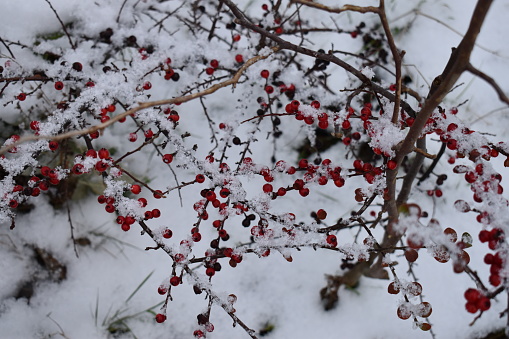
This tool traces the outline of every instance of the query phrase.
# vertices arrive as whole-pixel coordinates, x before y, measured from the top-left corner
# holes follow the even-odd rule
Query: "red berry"
[[[155,319],[157,323],[162,323],[167,319],[166,315],[162,314],[160,314],[160,313],[156,315]]]
[[[33,131],[38,131],[39,129],[39,123],[40,125],[39,121],[31,121],[30,124],[30,129],[35,130]]]
[[[273,187],[272,185],[267,183],[268,184],[264,184],[263,187],[263,192],[267,193],[271,193],[273,191]]]
[[[477,303],[478,306],[481,311],[485,311],[489,309],[491,305],[490,299],[484,296],[480,298]]]
[[[202,174],[198,174],[197,176],[196,174],[195,181],[199,183],[203,183],[205,180],[205,176]]]
[[[131,142],[135,142],[137,139],[137,134],[135,133],[130,133],[129,136],[128,140]]]
[[[278,189],[277,194],[279,196],[284,196],[286,193],[286,189],[282,187]]]
[[[219,64],[218,60],[214,59],[210,62],[211,67],[215,68],[214,69],[218,68]]]
[[[205,272],[207,276],[212,277],[214,275],[215,275],[216,270],[215,272],[214,268],[210,267],[209,266],[206,270],[206,272]]]
[[[262,78],[268,78],[270,74],[271,73],[267,70],[262,70],[260,74]]]
[[[161,215],[161,213],[159,209],[154,209],[150,212],[152,213],[152,217],[155,218],[159,218]]]
[[[130,189],[133,194],[139,194],[141,192],[141,188],[140,185],[135,184],[131,186],[131,189]]]
[[[388,169],[393,170],[397,167],[397,163],[396,161],[392,159],[387,162],[387,167]]]
[[[299,166],[299,168],[304,169],[308,168],[308,160],[306,159],[301,159],[298,164]]]
[[[466,310],[470,313],[476,313],[479,309],[479,308],[476,302],[467,302],[465,306]]]
[[[195,330],[193,333],[193,335],[197,338],[202,338],[204,337],[204,333],[200,330]]]
[[[299,191],[299,194],[303,197],[307,197],[305,196],[309,195],[309,189],[305,187],[303,189],[302,187]]]
[[[165,239],[169,239],[171,238],[173,234],[171,230],[167,228],[164,230],[163,231],[162,235]]]
[[[236,35],[233,35],[233,40],[234,42],[238,42],[241,38],[242,37],[238,34],[234,34]]]
[[[20,93],[19,95],[18,93],[17,99],[20,101],[24,101],[26,99],[27,95],[24,93]]]
[[[201,239],[202,238],[200,233],[198,232],[196,232],[191,235],[193,236],[191,236],[193,241],[195,242],[199,242]]]
[[[108,159],[110,156],[110,154],[108,150],[104,148],[102,148],[98,151],[98,155],[100,159]]]
[[[489,280],[490,284],[496,287],[500,285],[501,283],[501,279],[500,275],[496,274],[491,274],[489,278]]]
[[[76,175],[78,175],[83,174],[84,170],[84,166],[81,164],[75,164],[72,169],[72,172]]]
[[[152,130],[150,129],[149,129],[143,133],[145,134],[144,135],[146,139],[148,139],[152,138],[154,134]]]
[[[164,163],[169,164],[173,161],[173,155],[171,154],[164,154],[162,158]]]
[[[481,230],[479,233],[479,240],[483,243],[487,242],[491,240],[491,236],[489,231],[485,230]]]
[[[327,212],[323,209],[319,209],[316,213],[318,219],[322,220],[326,219],[327,215]]]
[[[465,299],[469,302],[475,302],[481,297],[481,293],[479,290],[472,288],[470,288],[466,290],[464,294]]]
[[[58,149],[58,147],[59,145],[57,141],[50,141],[48,144],[48,146],[51,151],[56,151],[54,150]]]
[[[178,276],[174,276],[170,278],[170,284],[173,286],[178,286],[180,284],[181,280]]]
[[[245,62],[244,61],[244,59],[242,55],[241,54],[237,54],[235,57],[236,62],[241,63]]]
[[[336,247],[337,245],[337,238],[336,236],[331,234],[332,235],[328,235],[326,239],[326,242],[333,247]]]
[[[95,168],[98,172],[102,172],[106,171],[109,166],[108,164],[102,161],[100,161],[96,163]]]
[[[146,90],[150,90],[152,86],[152,84],[148,81],[146,81],[143,85],[143,89]]]
[[[61,90],[65,87],[64,86],[63,82],[59,81],[57,81],[56,83],[55,81],[54,88],[57,90]]]

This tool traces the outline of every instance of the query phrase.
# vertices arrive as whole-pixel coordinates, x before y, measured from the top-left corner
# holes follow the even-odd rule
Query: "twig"
[[[121,12],[122,12],[125,5],[127,1],[128,0],[124,0],[124,2],[122,4],[116,19],[116,22],[119,23]]]
[[[48,4],[56,16],[62,27],[64,32],[66,35],[72,48],[72,49],[76,49],[76,47],[72,41],[70,35],[67,30],[64,23],[63,22],[57,12],[54,8],[49,0],[45,0]]]
[[[14,55],[9,46],[9,45],[6,44],[4,40],[0,37],[0,41],[6,48],[10,54],[13,59],[16,59]]]
[[[77,250],[76,241],[74,234],[74,227],[72,221],[71,214],[69,206],[69,200],[66,200],[66,206],[68,217],[69,225],[70,223],[71,238],[73,242],[74,251],[77,258],[79,258],[79,255]]]
[[[491,85],[498,95],[500,100],[505,103],[509,105],[509,99],[504,92],[496,82],[495,80],[475,67],[469,63],[466,67],[466,70],[475,75],[486,81],[489,85]]]

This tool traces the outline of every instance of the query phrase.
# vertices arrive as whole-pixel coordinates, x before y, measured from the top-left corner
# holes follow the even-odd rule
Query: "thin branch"
[[[74,234],[74,227],[72,221],[70,209],[69,204],[69,200],[66,200],[66,206],[68,217],[69,225],[70,223],[71,238],[73,242],[74,251],[77,258],[79,258],[79,254],[78,253],[76,244],[77,244]]]
[[[493,78],[492,78],[469,63],[467,66],[466,70],[482,79],[492,86],[493,88],[497,93],[501,101],[509,105],[509,98],[500,87]]]
[[[396,89],[392,119],[392,124],[397,124],[399,120],[402,83],[402,73],[401,69],[402,63],[402,59],[406,51],[399,52],[397,48],[391,31],[389,25],[386,15],[385,10],[385,0],[380,0],[380,5],[377,14],[379,15],[382,26],[384,31],[395,63],[396,77]]]
[[[0,41],[6,48],[10,54],[13,59],[16,59],[14,55],[9,46],[10,45],[7,45],[5,41],[0,37]]]
[[[124,0],[124,2],[122,4],[116,19],[116,22],[119,23],[120,17],[124,7],[127,1],[128,0]]]
[[[72,41],[70,35],[67,30],[64,23],[63,22],[57,12],[54,8],[49,0],[45,0],[48,4],[56,16],[62,27],[64,32],[67,37],[72,48],[72,49],[76,49],[76,47]]]

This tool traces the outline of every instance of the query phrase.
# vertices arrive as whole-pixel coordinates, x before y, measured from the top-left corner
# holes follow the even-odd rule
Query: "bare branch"
[[[45,0],[48,4],[56,16],[62,27],[64,32],[67,37],[72,48],[72,49],[76,49],[76,47],[74,43],[72,41],[70,35],[67,30],[64,23],[63,22],[57,12],[54,8],[49,0]]]
[[[501,101],[509,105],[509,98],[500,87],[493,78],[492,78],[469,63],[467,66],[466,70],[484,80],[493,87],[493,88],[497,93]]]
[[[290,3],[301,4],[310,7],[326,11],[332,13],[340,13],[348,11],[363,13],[378,13],[379,9],[378,7],[368,6],[365,7],[346,4],[339,8],[328,7],[328,6],[307,0],[291,0]]]

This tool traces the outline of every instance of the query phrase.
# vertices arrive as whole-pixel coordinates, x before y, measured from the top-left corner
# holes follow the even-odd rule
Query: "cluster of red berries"
[[[205,71],[207,75],[211,75],[216,71],[219,66],[219,61],[215,59],[212,59],[210,62],[210,67],[207,67],[205,70]]]
[[[505,263],[504,259],[507,255],[506,251],[502,250],[498,250],[495,254],[487,253],[484,258],[484,262],[488,265],[490,265],[490,275],[489,280],[490,284],[496,287],[500,285],[502,280],[500,273]],[[479,238],[482,243],[488,243],[488,247],[492,250],[499,249],[501,243],[505,241],[505,236],[503,230],[495,228],[490,231],[486,230],[480,231]]]
[[[479,310],[483,312],[489,309],[491,305],[490,299],[477,289],[470,288],[465,291],[464,296],[467,301],[465,307],[467,311],[471,313],[475,313]]]
[[[291,114],[295,116],[296,120],[300,121],[304,121],[306,124],[311,125],[315,122],[315,117],[312,115],[306,115],[301,111],[299,109],[301,103],[297,100],[293,100],[285,106],[286,113]],[[329,125],[329,118],[328,113],[322,112],[317,114],[318,127],[322,129],[326,129]],[[315,100],[310,103],[311,107],[318,110],[321,106],[320,101]]]
[[[482,163],[478,163],[473,170],[469,166],[461,165],[456,165],[453,169],[453,173],[464,173],[465,181],[473,185],[469,186],[473,192],[473,200],[479,203],[483,201],[482,195],[486,192],[494,192],[499,195],[503,193],[503,188],[500,184],[502,179],[502,175],[498,173],[491,174],[487,179],[484,173],[484,166]],[[489,224],[491,218],[487,212],[481,212],[477,217],[477,222],[482,223]]]
[[[367,182],[371,184],[373,183],[376,176],[380,175],[384,172],[383,171],[381,167],[376,167],[369,163],[363,163],[362,160],[356,159],[353,163],[354,171],[356,175],[363,175],[363,176]]]
[[[165,72],[164,77],[165,80],[169,80],[178,81],[180,78],[180,74],[178,73],[170,66],[172,61],[171,58],[168,57],[165,61],[161,66],[161,69]]]
[[[103,123],[107,121],[110,120],[110,116],[107,114],[112,113],[116,110],[116,106],[113,104],[107,106],[106,107],[101,109],[100,112],[99,118],[102,124]],[[118,121],[121,122],[121,123],[126,121],[126,118],[124,117]]]

